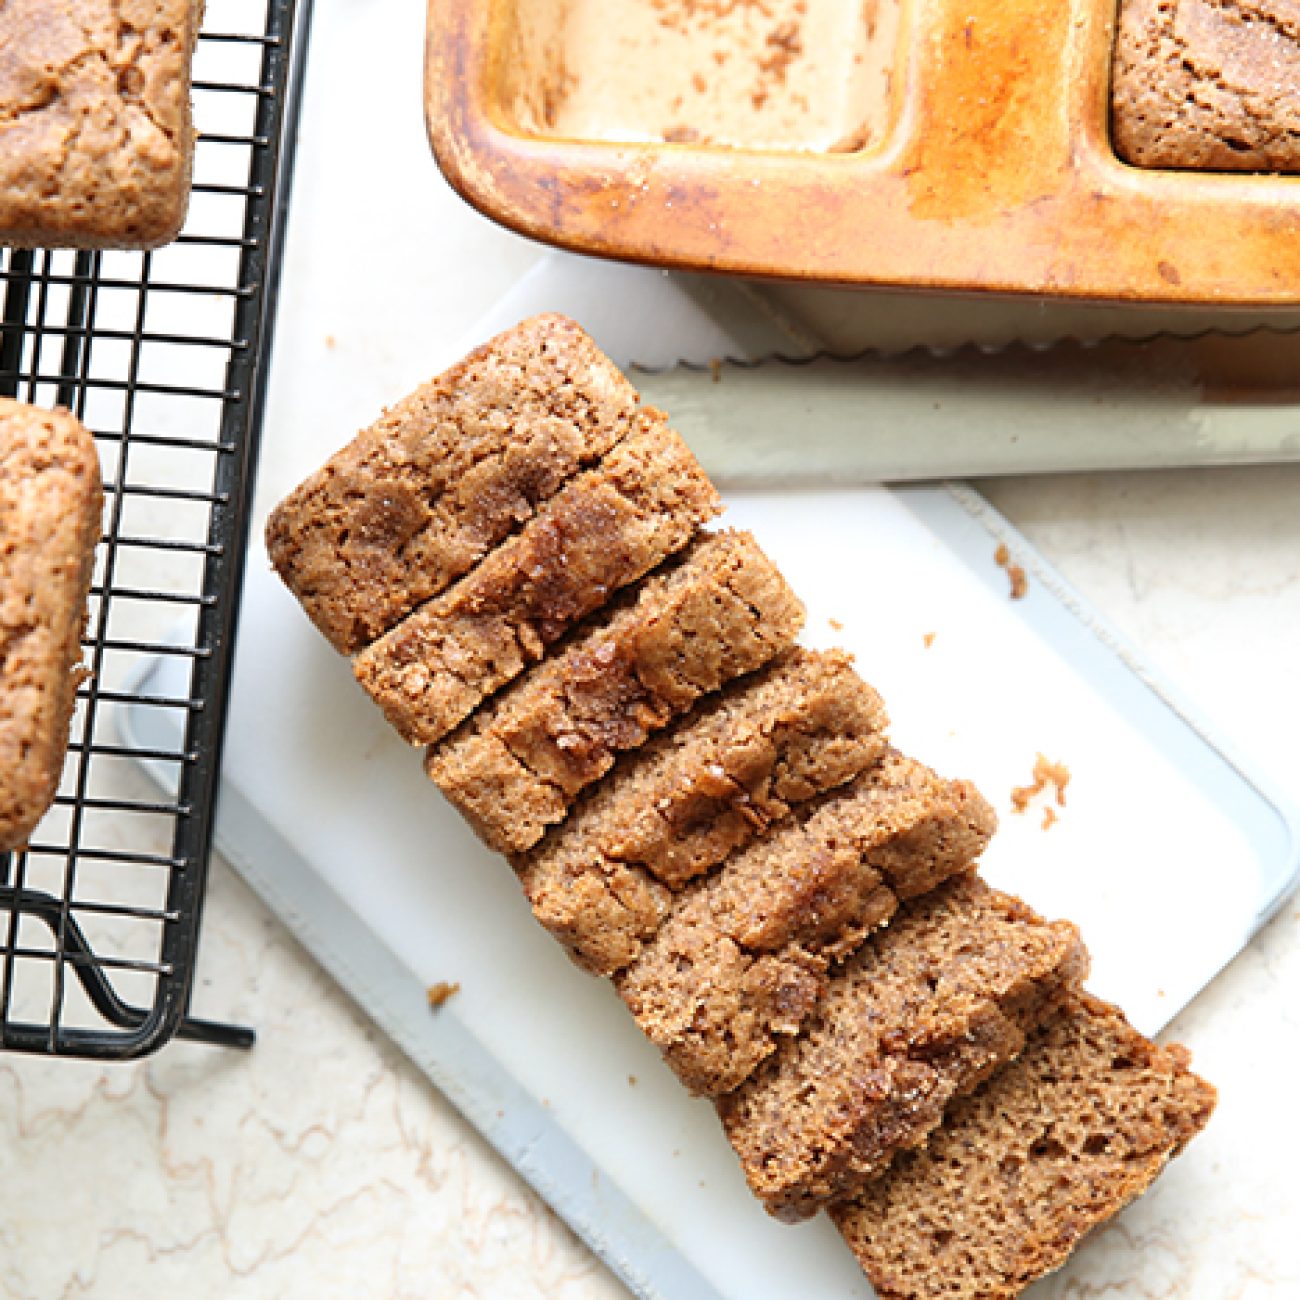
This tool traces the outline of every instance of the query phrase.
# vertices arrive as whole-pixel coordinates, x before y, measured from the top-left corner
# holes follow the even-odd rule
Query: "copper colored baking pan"
[[[564,46],[542,13],[587,12],[599,52],[600,22],[616,29],[627,11],[669,8],[652,0],[430,0],[425,110],[435,156],[454,187],[485,214],[527,235],[582,252],[673,267],[843,284],[1022,293],[1112,301],[1278,306],[1300,303],[1300,177],[1143,170],[1123,164],[1111,148],[1107,121],[1115,0],[904,0],[888,25],[890,46],[874,113],[875,140],[778,138],[766,147],[720,147],[674,131],[681,143],[635,139],[637,124],[569,121],[551,110],[568,89],[586,84],[580,53]],[[889,0],[807,0],[802,13],[838,7],[851,23],[873,21]],[[592,84],[645,81],[634,43],[627,58],[591,73]],[[838,38],[828,56],[839,69],[805,91],[810,99],[845,72]],[[685,11],[732,12],[721,0],[694,0]],[[736,120],[763,116],[757,99]],[[693,85],[707,91],[708,77],[697,73]]]

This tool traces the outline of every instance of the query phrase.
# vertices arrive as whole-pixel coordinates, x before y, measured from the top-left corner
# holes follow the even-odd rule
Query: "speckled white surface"
[[[248,1056],[177,1044],[150,1062],[110,1068],[0,1056],[0,1293],[7,1297],[340,1296],[597,1300],[626,1294],[423,1080],[338,992],[220,861],[213,866],[195,1011],[256,1024],[261,1041]],[[1300,468],[999,481],[985,486],[990,497],[1141,650],[1294,790],[1300,783],[1294,738],[1300,731]],[[1300,906],[1294,900],[1173,1027],[1222,1094],[1215,1121],[1150,1195],[1082,1250],[1066,1272],[1039,1288],[1040,1300],[1251,1300],[1299,1296],[1300,1129],[1292,1105],[1300,1048]],[[377,213],[360,185],[352,208],[337,215],[384,256],[391,245],[408,249],[410,295],[428,303],[428,353],[436,355],[535,258],[537,250],[489,226],[444,191],[431,167],[412,181],[412,208]],[[345,0],[321,29],[308,97],[309,122],[355,112],[354,97],[332,94],[348,67],[388,62],[391,84],[381,104],[407,132],[419,132],[419,7]],[[345,324],[368,304],[365,283],[338,273],[316,336],[281,340],[297,363],[346,374]],[[335,274],[339,250],[304,235],[289,250],[300,271]],[[396,359],[384,382],[395,391],[417,379]],[[334,409],[332,423],[347,427],[371,412]],[[137,796],[149,791],[143,776],[121,775]],[[268,426],[268,455],[274,458],[275,403]]]

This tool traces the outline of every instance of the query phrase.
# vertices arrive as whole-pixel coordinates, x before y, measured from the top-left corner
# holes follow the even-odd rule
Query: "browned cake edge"
[[[1035,1280],[1061,1266],[1084,1238],[1147,1189],[1164,1168],[1207,1123],[1215,1103],[1215,1089],[1192,1073],[1184,1048],[1156,1046],[1128,1025],[1121,1011],[1079,990],[1032,1036],[1023,1054],[970,1096],[957,1101],[925,1149],[902,1154],[886,1174],[831,1212],[834,1221],[883,1300],[929,1300],[939,1292],[948,1300],[1011,1300]]]
[[[35,203],[0,194],[0,242],[15,248],[68,248],[90,250],[151,250],[172,243],[180,233],[187,215],[191,192],[195,132],[193,124],[191,96],[192,61],[204,10],[203,0],[184,0],[176,7],[184,9],[175,58],[175,76],[182,81],[179,120],[170,124],[156,123],[176,150],[175,166],[164,184],[155,176],[134,178],[139,191],[123,213],[106,211],[105,199],[122,196],[101,194],[104,178],[92,174],[73,189],[65,176],[56,182],[41,176],[41,183],[59,185],[52,200],[43,191]],[[49,103],[58,103],[58,69],[47,69],[46,76],[55,84],[41,88]],[[74,156],[65,160],[64,172],[85,163]],[[145,51],[137,58],[160,59],[156,51]],[[59,122],[51,122],[52,131],[61,130]],[[117,78],[126,77],[126,70],[118,70]],[[0,86],[0,99],[5,97],[5,88]]]

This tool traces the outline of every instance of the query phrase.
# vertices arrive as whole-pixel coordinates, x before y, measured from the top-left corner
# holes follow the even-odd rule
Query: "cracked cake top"
[[[192,149],[190,61],[199,20],[195,0],[7,0],[0,8],[0,241],[18,245],[126,248],[157,246],[174,238],[183,223],[188,201]]]

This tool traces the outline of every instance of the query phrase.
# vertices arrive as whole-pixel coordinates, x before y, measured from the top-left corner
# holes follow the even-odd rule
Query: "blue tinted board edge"
[[[946,483],[940,486],[892,486],[896,498],[986,584],[1005,591],[1006,575],[992,560],[994,544],[1004,542],[1030,579],[1022,610],[1031,627],[1090,681],[1101,685],[1154,739],[1168,745],[1189,777],[1248,831],[1257,851],[1262,901],[1251,928],[1251,936],[1271,918],[1300,884],[1300,798],[1258,772],[1214,726],[1138,652],[992,504],[966,483]],[[1092,635],[1083,654],[1076,631],[1080,624]]]

